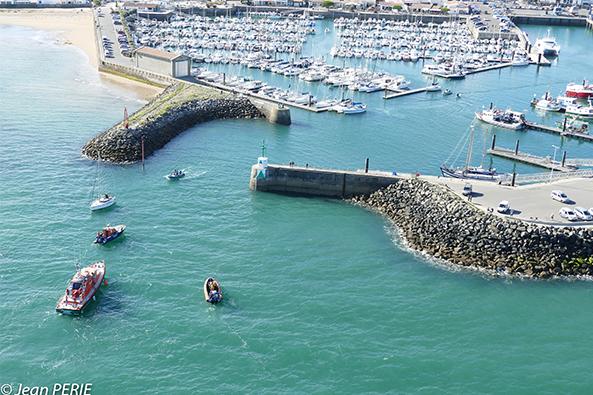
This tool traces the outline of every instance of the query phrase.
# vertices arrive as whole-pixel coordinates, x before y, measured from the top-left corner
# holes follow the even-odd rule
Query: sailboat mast
[[[469,167],[472,155],[473,146],[474,140],[474,127],[472,124],[470,131],[469,143],[468,147],[468,151],[466,160],[466,164],[465,168],[468,169]]]

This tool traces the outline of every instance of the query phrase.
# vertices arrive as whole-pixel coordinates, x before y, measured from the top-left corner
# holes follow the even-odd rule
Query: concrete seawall
[[[278,104],[274,103],[253,98],[249,98],[250,102],[264,115],[269,122],[284,125],[291,125],[291,117],[289,108],[279,106]]]
[[[572,26],[583,27],[587,26],[587,22],[586,18],[578,17],[568,17],[547,15],[545,16],[512,15],[511,15],[510,17],[513,22],[517,24],[526,24],[545,25],[552,26],[550,25],[561,26]]]
[[[332,170],[280,165],[268,165],[263,176],[258,165],[254,165],[251,170],[250,187],[253,190],[286,194],[339,198],[348,198],[359,195],[368,195],[386,186],[398,182],[401,178],[397,176],[381,175],[361,172]]]

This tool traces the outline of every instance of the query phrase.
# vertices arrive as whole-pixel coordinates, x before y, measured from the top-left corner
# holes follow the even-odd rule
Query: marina
[[[109,4],[73,11],[49,32],[45,25],[54,11],[0,13],[0,82],[3,86],[0,215],[7,235],[0,247],[0,313],[6,320],[0,364],[7,383],[30,385],[68,380],[93,383],[93,394],[193,393],[198,389],[226,393],[393,393],[443,392],[448,393],[586,393],[593,383],[582,375],[592,343],[574,331],[591,326],[589,299],[593,229],[593,164],[586,112],[590,73],[591,34],[583,26],[522,25],[502,3],[493,1],[463,14],[464,1],[448,13],[428,4],[400,11],[382,8],[347,11],[340,4],[321,12],[299,9],[235,5],[158,4],[135,12],[133,4]],[[529,64],[529,48],[517,38],[520,29],[534,48],[538,39],[553,37],[560,50],[544,68]],[[475,119],[491,102],[523,122],[517,129]],[[74,374],[69,360],[82,349],[100,349],[92,358],[79,358]],[[561,111],[556,99],[576,95],[568,113]],[[81,313],[72,318],[58,313],[68,306]],[[91,211],[91,202],[111,205]],[[78,42],[92,43],[90,52]]]

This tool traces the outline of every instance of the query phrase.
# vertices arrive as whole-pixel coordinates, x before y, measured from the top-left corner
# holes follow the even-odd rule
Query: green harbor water
[[[583,29],[558,27],[552,29],[563,51],[551,67],[510,68],[470,76],[462,81],[443,83],[462,97],[422,94],[385,101],[380,93],[357,96],[368,104],[368,113],[353,117],[292,110],[293,125],[285,127],[258,120],[229,120],[201,124],[185,132],[146,161],[146,167],[100,165],[80,157],[80,148],[88,139],[121,119],[124,105],[132,112],[144,103],[129,93],[104,85],[83,54],[74,48],[57,45],[50,34],[23,28],[0,26],[0,227],[0,384],[43,386],[66,382],[93,383],[93,394],[291,393],[560,394],[592,392],[593,377],[590,373],[593,287],[589,281],[525,281],[454,269],[406,250],[387,220],[345,202],[254,193],[248,190],[249,172],[265,139],[270,161],[355,169],[369,156],[372,168],[435,174],[472,123],[473,113],[490,104],[527,111],[527,118],[551,124],[563,118],[532,112],[528,101],[550,89],[557,96],[568,82],[592,77],[593,34]],[[512,148],[518,138],[524,151],[550,156],[558,143],[573,157],[592,157],[592,145],[542,133],[495,130],[479,125],[475,161],[492,162],[499,170],[513,171],[513,163],[479,155],[495,132],[500,145]],[[81,318],[56,315],[54,308],[78,262],[84,265],[98,259],[106,260],[109,283]],[[225,293],[224,304],[214,307],[203,302],[201,283],[210,274],[220,279]],[[128,225],[125,237],[106,246],[92,245],[94,233],[107,223]],[[417,86],[427,83],[420,65],[377,63],[374,68],[406,75]],[[88,206],[94,195],[105,191],[117,195],[118,204],[110,211],[91,213]],[[318,36],[308,51],[328,54],[331,38]],[[173,184],[163,178],[173,168],[186,168],[189,176]],[[257,72],[252,76],[288,86],[287,80]],[[547,27],[525,27],[532,38],[545,34]],[[539,172],[536,168],[516,165],[518,172]],[[336,97],[313,84],[307,89]]]

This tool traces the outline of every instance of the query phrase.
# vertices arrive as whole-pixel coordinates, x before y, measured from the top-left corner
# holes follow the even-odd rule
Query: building
[[[177,78],[187,77],[190,75],[191,67],[191,59],[184,55],[180,55],[148,47],[141,47],[133,52],[135,66],[141,69]]]

